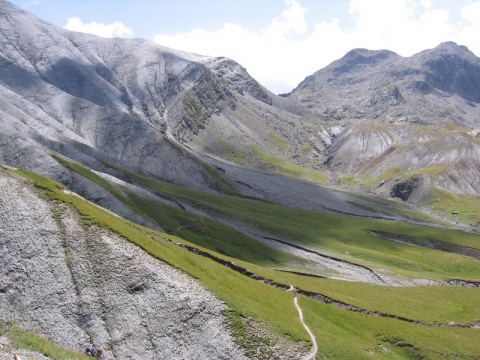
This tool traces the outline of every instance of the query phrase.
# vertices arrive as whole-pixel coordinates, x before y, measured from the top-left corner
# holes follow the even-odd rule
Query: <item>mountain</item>
[[[170,125],[165,118],[176,97],[181,96],[195,79],[202,77],[206,71],[202,65],[178,56],[172,51],[141,40],[115,39],[111,41],[104,39],[66,31],[39,20],[7,3],[2,1],[2,43],[10,44],[2,49],[2,101],[8,105],[1,108],[5,119],[9,120],[3,122],[5,143],[22,141],[23,148],[50,148],[56,151],[64,148],[65,156],[118,158],[161,177],[182,183],[187,181],[187,172],[192,180],[201,184],[200,168],[189,160],[176,159],[176,152],[163,136]],[[40,167],[55,167],[51,160],[40,151],[24,149],[26,153],[21,159],[23,167],[35,167],[41,161]],[[4,162],[8,163],[12,155],[2,150]]]
[[[288,96],[276,96],[257,83],[238,63],[226,58],[211,58],[173,50],[140,39],[106,39],[56,28],[3,1],[2,42],[7,44],[2,51],[1,95],[3,118],[2,144],[17,143],[23,154],[20,158],[16,147],[7,146],[1,153],[3,163],[34,169],[59,180],[64,172],[44,151],[54,151],[101,171],[106,171],[98,159],[114,164],[135,168],[168,181],[201,189],[216,189],[216,181],[204,171],[202,160],[217,166],[209,157],[264,171],[289,174],[309,180],[376,192],[384,196],[399,196],[418,204],[425,204],[436,189],[459,195],[479,196],[478,155],[480,59],[463,46],[447,43],[407,58],[385,50],[375,51],[356,49],[306,79]],[[240,180],[227,185],[241,191],[249,191]],[[179,151],[194,152],[194,158],[179,155]],[[397,187],[411,187],[416,185],[400,196]]]
[[[202,165],[177,154],[178,150],[170,141],[186,143],[201,150],[210,148],[213,153],[226,154],[230,137],[235,144],[247,144],[249,153],[253,144],[260,151],[272,145],[263,140],[275,132],[273,127],[295,128],[290,114],[270,106],[272,96],[247,74],[244,68],[229,59],[214,59],[171,50],[144,40],[132,39],[105,39],[90,35],[71,32],[48,24],[2,0],[1,40],[6,46],[2,49],[1,68],[1,94],[3,118],[2,144],[18,143],[25,153],[21,158],[4,148],[2,152],[3,162],[39,170],[58,178],[54,173],[56,165],[49,157],[39,155],[40,148],[54,150],[92,166],[96,158],[124,162],[169,181],[196,187],[212,187],[212,181],[204,174]],[[262,119],[269,117],[279,124],[257,126]],[[258,114],[263,106],[269,114]],[[219,134],[218,122],[225,129]],[[215,128],[214,135],[208,131]]]
[[[54,358],[72,358],[44,348],[46,343],[81,352],[89,342],[106,350],[105,358],[210,358],[291,359],[320,356],[333,359],[402,358],[474,358],[479,352],[477,337],[480,272],[478,182],[478,58],[465,48],[449,42],[406,59],[388,51],[355,50],[306,79],[291,93],[277,97],[259,84],[241,65],[230,59],[208,57],[170,49],[143,39],[107,39],[54,27],[7,2],[0,0],[0,225],[0,340],[8,338],[13,349],[25,349]]]
[[[385,123],[432,125],[451,123],[464,127],[477,127],[478,110],[476,105],[480,100],[480,59],[466,48],[451,42],[441,44],[433,49],[424,51],[408,58],[404,58],[390,51],[384,50],[374,51],[363,49],[356,49],[349,52],[342,58],[334,62],[325,68],[308,77],[289,95],[314,110],[317,115],[328,121],[347,120],[378,119]]]
[[[5,46],[1,52],[0,85],[1,116],[0,155],[1,163],[35,171],[68,185],[72,190],[132,220],[152,226],[151,222],[139,218],[96,184],[91,184],[53,159],[51,154],[62,156],[112,176],[119,176],[117,167],[203,191],[219,191],[223,187],[278,201],[300,203],[302,207],[326,209],[345,213],[377,215],[377,211],[369,211],[349,204],[357,202],[354,196],[347,202],[337,199],[346,197],[324,189],[301,184],[303,191],[313,195],[296,194],[292,202],[281,195],[283,187],[299,188],[297,184],[289,185],[281,178],[267,179],[253,170],[252,166],[267,172],[277,170],[312,179],[325,179],[323,174],[296,165],[312,163],[318,151],[300,139],[310,136],[307,117],[302,116],[302,108],[289,100],[271,94],[249,76],[245,69],[233,61],[225,58],[211,58],[169,49],[142,39],[106,39],[65,30],[44,22],[2,0],[1,4],[0,37]],[[314,199],[329,199],[326,207]],[[276,188],[271,187],[272,181],[282,183]],[[229,161],[243,166],[230,167]]]
[[[406,58],[386,50],[372,51],[364,49],[355,49],[325,68],[306,78],[288,97],[297,100],[312,110],[321,122],[328,124],[324,135],[327,148],[325,152],[325,167],[332,172],[340,183],[344,177],[354,176],[360,182],[360,186],[381,193],[410,199],[418,203],[427,198],[437,189],[459,195],[479,196],[479,175],[478,177],[480,146],[478,139],[480,108],[480,59],[465,47],[449,42]],[[328,127],[344,129],[339,134],[328,131]],[[410,192],[396,192],[399,187],[410,187]]]

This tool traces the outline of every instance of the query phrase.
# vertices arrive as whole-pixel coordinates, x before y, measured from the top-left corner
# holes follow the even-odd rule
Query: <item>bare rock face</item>
[[[196,358],[213,359],[243,359],[242,353],[233,342],[221,313],[225,305],[186,275],[154,259],[132,244],[107,231],[96,228],[85,229],[77,213],[67,206],[54,206],[39,196],[34,189],[23,180],[2,170],[0,174],[0,188],[2,195],[0,202],[0,316],[7,320],[15,320],[18,326],[35,332],[64,347],[83,352],[85,345],[92,343],[105,351],[105,359],[157,359],[161,358],[176,359]]]
[[[222,57],[218,58],[210,58],[205,63],[217,76],[225,80],[228,85],[235,91],[242,95],[247,94],[258,100],[270,105],[272,104],[272,100],[270,96],[267,92],[257,81],[253,79],[241,65],[230,59]]]
[[[408,200],[409,198],[412,194],[412,192],[418,188],[419,178],[413,178],[404,182],[398,183],[394,185],[391,192],[391,196],[393,197],[397,197],[403,200],[404,201]]]
[[[465,46],[458,46],[452,42],[447,42],[442,44],[435,49],[433,54],[420,53],[418,57],[424,56],[423,63],[426,70],[426,80],[432,87],[450,94],[456,94],[468,101],[476,103],[480,103],[480,64],[473,53],[468,50]]]
[[[410,57],[404,58],[390,51],[384,50],[375,51],[364,49],[353,49],[343,57],[305,79],[289,96],[296,99],[312,109],[325,120],[347,120],[376,119],[383,123],[419,123],[427,125],[436,125],[453,122],[458,125],[472,128],[477,121],[479,112],[478,108],[480,83],[480,59],[466,48],[451,42],[445,42],[433,49],[426,50]]]

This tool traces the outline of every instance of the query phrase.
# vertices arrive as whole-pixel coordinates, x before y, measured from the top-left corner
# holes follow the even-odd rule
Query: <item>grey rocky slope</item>
[[[135,166],[163,179],[191,186],[208,187],[212,185],[202,171],[202,166],[184,157],[166,140],[166,135],[201,149],[220,152],[222,145],[229,142],[244,146],[239,150],[252,152],[251,145],[270,152],[272,147],[264,138],[272,136],[279,125],[286,132],[295,127],[292,121],[293,114],[270,106],[273,97],[246,73],[245,69],[231,60],[211,58],[180,52],[141,39],[106,39],[65,30],[44,22],[2,0],[0,4],[0,38],[2,42],[0,74],[0,99],[6,106],[2,108],[3,143],[18,142],[26,152],[20,159],[2,148],[2,161],[13,165],[43,169],[56,166],[42,154],[32,156],[47,148],[92,165],[94,158],[112,158],[121,162],[123,166]],[[191,141],[208,123],[211,129],[219,122],[224,132],[203,131],[200,140]],[[263,118],[274,120],[275,124],[260,124]]]
[[[324,148],[320,140],[308,140],[316,126],[305,107],[289,99],[273,95],[259,85],[240,65],[229,59],[206,57],[172,50],[142,39],[106,39],[61,29],[36,18],[5,1],[0,0],[0,39],[4,45],[0,50],[0,163],[32,170],[64,183],[73,190],[131,220],[150,226],[103,189],[66,169],[49,155],[58,154],[115,177],[120,174],[104,163],[178,184],[206,191],[218,191],[217,176],[212,176],[213,169],[206,171],[205,162],[217,166],[205,154],[268,171],[274,170],[270,158],[316,167],[322,166],[316,157]],[[282,198],[282,189],[268,187],[262,176],[255,178],[250,171],[242,175],[243,167],[235,169],[235,177],[228,181],[229,171],[222,174],[229,187],[248,192],[259,185],[264,190],[254,195],[274,199]],[[338,196],[326,189],[307,197],[315,199]],[[339,201],[340,212],[352,212],[351,206]],[[242,180],[250,179],[247,188]],[[357,207],[357,215],[365,212]],[[294,198],[291,204],[299,203]]]
[[[0,162],[7,164],[30,169],[61,181],[65,171],[47,155],[56,152],[94,168],[102,167],[96,159],[102,159],[127,169],[132,168],[175,183],[206,190],[215,187],[215,183],[197,160],[181,152],[173,142],[182,142],[202,152],[212,152],[227,157],[229,148],[237,148],[248,164],[255,165],[259,161],[249,161],[253,146],[265,152],[278,152],[270,140],[277,130],[290,134],[292,144],[296,144],[293,134],[301,130],[293,122],[299,116],[270,105],[274,95],[269,93],[247,74],[244,68],[231,60],[211,58],[175,51],[142,39],[108,39],[72,32],[53,26],[2,0],[0,4],[0,40],[4,45],[0,51],[0,99],[1,105]],[[277,98],[275,102],[288,107],[289,101]]]
[[[141,40],[105,39],[64,31],[40,20],[2,0],[0,21],[2,42],[1,71],[1,101],[7,106],[2,106],[2,161],[33,169],[54,175],[59,171],[46,154],[48,149],[60,152],[84,162],[93,162],[92,158],[109,157],[119,160],[126,164],[135,165],[158,176],[181,183],[198,184],[209,182],[202,178],[200,165],[179,156],[164,138],[161,131],[167,127],[163,115],[172,99],[181,91],[180,84],[185,79],[184,87],[197,78],[202,66],[177,56],[172,52]],[[24,150],[21,157],[10,153],[7,145],[12,143]]]
[[[0,201],[0,264],[0,315],[5,320],[14,320],[18,326],[35,332],[66,348],[83,351],[85,345],[92,343],[106,351],[105,358],[179,359],[194,358],[224,359],[243,358],[242,353],[234,343],[221,313],[226,306],[185,274],[151,257],[135,246],[111,232],[93,227],[86,229],[77,213],[70,207],[49,202],[41,197],[30,183],[0,169],[0,189],[3,195]]]

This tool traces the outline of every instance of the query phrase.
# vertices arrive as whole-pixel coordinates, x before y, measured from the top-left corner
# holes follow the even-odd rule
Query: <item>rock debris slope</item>
[[[0,172],[0,188],[2,195],[0,202],[0,313],[3,318],[16,321],[17,325],[40,334],[62,346],[80,351],[89,343],[106,350],[106,359],[157,359],[161,358],[176,359],[242,359],[243,355],[234,343],[221,315],[224,304],[186,275],[150,257],[138,248],[108,231],[95,228],[85,229],[77,213],[67,206],[57,207],[40,197],[32,187],[19,177]]]

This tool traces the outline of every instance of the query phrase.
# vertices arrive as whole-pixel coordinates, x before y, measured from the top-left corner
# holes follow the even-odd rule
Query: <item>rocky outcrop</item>
[[[85,345],[91,343],[105,350],[105,358],[179,359],[192,358],[227,359],[240,359],[244,356],[234,343],[221,312],[225,309],[225,305],[183,273],[151,257],[124,239],[108,231],[94,227],[86,228],[78,214],[67,205],[53,205],[45,199],[27,182],[2,170],[0,174],[0,249],[0,316],[6,320],[14,320],[18,326],[35,332],[64,347],[83,352]]]
[[[229,108],[234,111],[236,107],[236,101],[233,95],[222,80],[206,68],[199,69],[199,73],[197,76],[196,83],[185,95],[182,101],[184,113],[182,126],[179,126],[176,132],[177,136],[181,136],[187,131],[196,136],[200,130],[204,129],[209,118],[215,113],[221,113],[225,108]],[[182,142],[187,140],[181,137]]]
[[[480,103],[480,63],[474,54],[464,46],[458,46],[452,42],[446,42],[437,47],[432,54],[420,53],[419,56],[424,56],[423,64],[427,70],[426,75],[427,83],[433,87],[449,94],[455,94],[470,102],[476,103]]]
[[[215,74],[226,81],[230,88],[242,95],[248,94],[254,98],[263,102],[269,105],[272,105],[272,100],[266,90],[254,79],[249,75],[245,68],[231,59],[221,57],[219,58],[211,58],[207,61],[205,63]]]
[[[397,197],[403,200],[404,201],[408,200],[413,191],[418,187],[419,178],[413,178],[404,182],[398,183],[394,185],[391,192],[391,196],[393,197]]]

